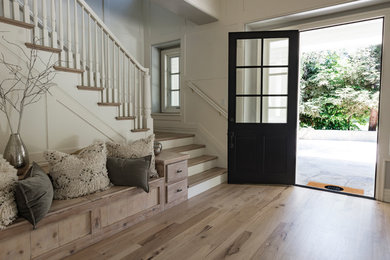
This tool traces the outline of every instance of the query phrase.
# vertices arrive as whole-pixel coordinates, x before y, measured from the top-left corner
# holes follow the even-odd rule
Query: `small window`
[[[167,49],[161,51],[161,73],[162,81],[161,79],[162,108],[162,112],[180,112],[180,49],[177,48],[173,49]]]

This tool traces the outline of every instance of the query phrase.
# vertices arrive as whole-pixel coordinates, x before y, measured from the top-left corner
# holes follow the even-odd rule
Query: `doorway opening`
[[[369,197],[374,197],[375,191],[377,140],[382,53],[382,42],[383,18],[369,20],[300,32],[300,75],[299,98],[299,124],[297,150],[296,184]]]

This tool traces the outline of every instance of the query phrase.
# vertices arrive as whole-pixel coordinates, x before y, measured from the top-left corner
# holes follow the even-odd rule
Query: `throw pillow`
[[[13,167],[4,159],[2,154],[0,154],[0,230],[4,229],[15,220],[17,219],[17,213],[18,215],[14,194],[15,185],[17,180],[17,170]]]
[[[108,142],[106,143],[107,147],[108,157],[125,158],[139,158],[144,157],[150,155],[152,156],[150,168],[150,178],[157,178],[158,176],[157,172],[155,168],[154,144],[154,133],[148,137],[144,139],[140,139],[135,141],[128,144],[123,144]]]
[[[78,155],[72,155],[56,151],[48,151],[43,154],[49,163],[50,169],[50,175],[53,179],[54,195],[54,199],[66,199],[75,198],[90,194],[108,188],[110,182],[107,174],[106,163],[106,147],[104,143],[100,142],[84,148]]]
[[[148,185],[149,178],[149,170],[151,159],[151,155],[142,158],[132,159],[125,159],[112,157],[108,157],[107,161],[107,165],[108,175],[112,184],[119,186],[133,186],[141,188],[146,192],[149,192],[149,183]]]
[[[24,179],[17,182],[15,193],[15,197],[19,214],[26,219],[36,228],[36,224],[47,214],[50,209],[53,199],[53,187],[51,182],[47,174],[34,162],[32,166],[27,173]]]

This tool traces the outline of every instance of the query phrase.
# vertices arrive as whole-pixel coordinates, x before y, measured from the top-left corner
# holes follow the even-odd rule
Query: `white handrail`
[[[191,81],[187,80],[186,83],[189,88],[197,94],[203,99],[212,107],[222,116],[227,119],[228,118],[228,114],[226,110],[224,109],[219,105],[211,98],[205,93],[196,85]]]
[[[127,57],[135,64],[138,69],[144,72],[148,72],[149,69],[146,68],[141,65],[130,53],[108,28],[105,24],[84,0],[77,0],[78,3],[82,6],[84,6],[85,12],[90,13],[92,18],[98,23],[99,27],[103,28],[104,32],[108,34],[113,41],[118,45],[123,52],[125,52]]]

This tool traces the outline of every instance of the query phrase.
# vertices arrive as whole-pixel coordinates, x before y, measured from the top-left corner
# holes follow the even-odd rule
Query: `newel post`
[[[144,112],[143,116],[144,116],[143,128],[150,128],[149,121],[151,117],[151,90],[150,77],[149,70],[146,70],[144,74]]]

